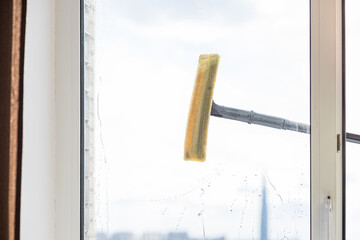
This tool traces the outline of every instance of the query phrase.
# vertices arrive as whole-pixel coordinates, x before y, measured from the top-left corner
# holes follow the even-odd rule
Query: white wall
[[[55,13],[54,8],[55,4],[54,0],[29,0],[27,8],[26,40],[25,53],[24,88],[24,124],[23,147],[23,162],[21,216],[21,239],[26,240],[48,240],[55,239]]]

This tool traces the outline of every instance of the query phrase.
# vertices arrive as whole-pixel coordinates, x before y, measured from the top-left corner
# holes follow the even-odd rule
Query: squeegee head
[[[206,149],[207,133],[212,103],[214,89],[217,71],[220,58],[219,54],[202,54],[199,58],[198,68],[193,91],[189,113],[185,141],[184,158],[185,160],[200,161],[205,161],[206,155]]]

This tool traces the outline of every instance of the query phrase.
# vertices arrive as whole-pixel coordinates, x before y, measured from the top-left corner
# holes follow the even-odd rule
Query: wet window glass
[[[206,0],[191,1],[135,0],[131,1],[103,0],[95,1],[87,0],[85,4],[85,155],[85,239],[105,240],[173,240],[290,239],[305,240],[310,239],[310,134],[298,129],[281,130],[288,123],[298,123],[309,128],[310,120],[310,83],[309,2],[300,0],[259,0],[227,1]],[[230,108],[244,111],[249,120],[238,121],[224,117],[210,116],[207,132],[206,160],[202,162],[184,161],[184,144],[190,106],[201,54],[216,54],[220,56],[212,100],[222,109]],[[279,124],[271,127],[254,120],[256,116],[276,117]]]

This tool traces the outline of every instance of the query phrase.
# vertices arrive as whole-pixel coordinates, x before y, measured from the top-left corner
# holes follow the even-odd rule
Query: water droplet
[[[167,210],[167,207],[162,211],[162,215],[166,215],[165,214]]]

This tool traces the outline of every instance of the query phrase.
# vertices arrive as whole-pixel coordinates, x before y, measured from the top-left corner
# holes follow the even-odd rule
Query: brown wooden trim
[[[0,30],[1,34],[0,41],[0,126],[0,193],[0,239],[5,239],[14,240],[19,239],[20,221],[20,204],[21,182],[22,133],[23,85],[24,52],[25,36],[25,24],[26,4],[26,0],[13,0],[11,1],[0,1]]]

